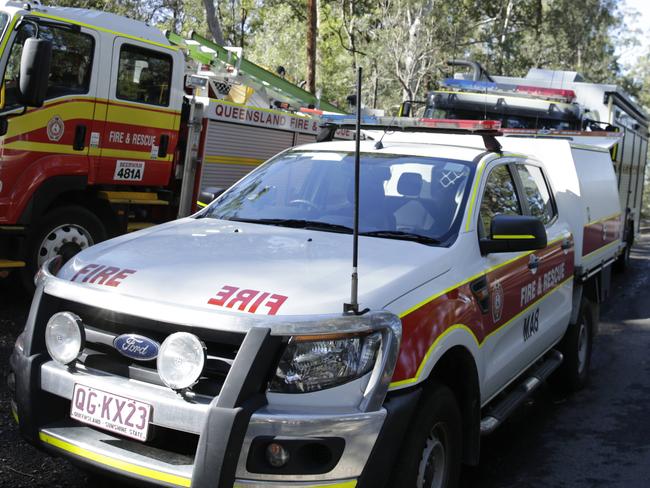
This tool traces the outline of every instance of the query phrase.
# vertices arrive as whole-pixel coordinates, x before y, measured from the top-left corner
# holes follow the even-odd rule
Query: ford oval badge
[[[141,335],[135,334],[122,334],[115,339],[113,343],[115,349],[123,355],[135,360],[148,361],[156,359],[158,355],[160,347],[159,343]]]

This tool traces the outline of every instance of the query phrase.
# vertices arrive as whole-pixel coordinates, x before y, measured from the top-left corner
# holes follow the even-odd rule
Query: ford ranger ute
[[[610,155],[611,133],[539,138],[497,133],[490,135],[372,130],[365,126],[365,140],[360,141],[359,180],[354,179],[355,141],[320,142],[289,149],[257,168],[195,215],[99,243],[62,264],[58,257],[48,261],[36,277],[37,288],[23,334],[18,338],[11,361],[12,408],[22,434],[33,445],[88,469],[142,483],[163,486],[222,487],[455,487],[462,464],[478,463],[482,435],[489,434],[551,374],[560,386],[576,390],[586,383],[600,302],[608,293],[611,264],[623,249],[621,208]],[[359,181],[358,313],[342,312],[349,295],[355,180]],[[476,122],[477,134],[487,121]]]

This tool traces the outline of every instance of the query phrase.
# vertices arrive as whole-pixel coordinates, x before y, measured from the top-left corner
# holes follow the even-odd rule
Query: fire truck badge
[[[54,117],[50,119],[47,125],[47,135],[50,141],[57,142],[61,139],[64,133],[65,129],[64,121],[58,116],[54,116]]]
[[[501,283],[497,282],[493,287],[492,294],[492,312],[493,322],[496,323],[500,321],[502,314],[504,298],[504,292]]]

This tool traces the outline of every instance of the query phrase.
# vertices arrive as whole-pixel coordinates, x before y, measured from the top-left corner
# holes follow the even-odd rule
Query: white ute
[[[355,141],[323,142],[290,149],[269,160],[193,216],[103,242],[81,252],[64,265],[53,259],[43,267],[24,333],[18,339],[11,361],[12,407],[24,438],[37,446],[91,468],[163,486],[222,487],[456,487],[461,464],[477,464],[481,435],[492,432],[550,374],[566,389],[580,389],[587,379],[600,299],[607,295],[611,265],[622,250],[622,213],[609,151],[616,134],[593,132],[551,140],[503,136],[493,121],[378,120],[364,125],[366,140],[360,142],[358,313],[342,312],[350,291],[354,197]],[[329,121],[334,128],[351,128],[348,120]]]

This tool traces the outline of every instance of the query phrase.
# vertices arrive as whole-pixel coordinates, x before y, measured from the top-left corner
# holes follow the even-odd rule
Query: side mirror
[[[203,208],[207,206],[211,203],[223,193],[224,193],[225,189],[216,187],[207,187],[202,189],[199,195],[197,203],[200,208]]]
[[[22,104],[29,107],[41,107],[44,103],[48,86],[48,80],[50,72],[52,46],[51,42],[43,39],[29,38],[25,42],[23,48],[20,67],[19,86],[19,97]]]
[[[480,244],[481,253],[484,255],[491,253],[531,251],[547,247],[547,237],[545,227],[541,220],[535,217],[516,215],[496,215],[491,222],[490,238],[486,239],[481,239]]]
[[[412,106],[412,100],[402,101],[398,114],[398,117],[409,117],[411,116]]]

